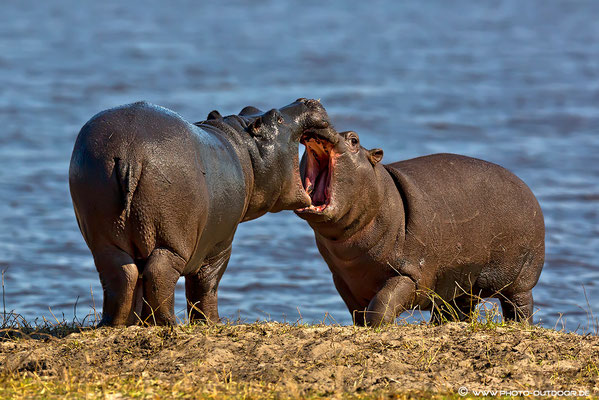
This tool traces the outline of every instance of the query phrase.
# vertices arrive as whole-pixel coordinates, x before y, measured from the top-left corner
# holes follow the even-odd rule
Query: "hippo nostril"
[[[318,107],[320,106],[320,102],[318,100],[310,99],[305,101],[305,104],[310,107]]]
[[[298,102],[302,102],[304,103],[309,100],[305,98],[299,98],[295,101]]]

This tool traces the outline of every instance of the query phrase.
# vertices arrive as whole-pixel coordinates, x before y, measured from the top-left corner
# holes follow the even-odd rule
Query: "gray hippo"
[[[79,227],[93,255],[104,293],[102,325],[134,324],[138,319],[158,324],[174,324],[174,291],[178,278],[183,275],[190,319],[218,321],[217,288],[230,257],[233,237],[239,223],[257,218],[266,213],[310,205],[310,198],[303,189],[299,175],[298,146],[303,131],[327,126],[328,118],[324,109],[317,100],[299,99],[290,105],[264,113],[253,107],[246,107],[239,114],[223,117],[214,110],[203,123],[190,124],[170,110],[144,102],[122,106],[99,113],[84,125],[77,138],[72,155],[69,174],[70,190]]]
[[[436,154],[385,165],[380,164],[383,154],[381,149],[367,150],[360,146],[358,135],[351,131],[327,136],[318,131],[305,132],[300,141],[307,147],[300,166],[303,184],[312,201],[312,205],[294,211],[314,229],[317,246],[332,272],[334,283],[357,324],[376,325],[392,322],[400,312],[417,307],[432,311],[432,321],[437,322],[453,318],[466,319],[479,298],[499,297],[504,318],[532,321],[533,306],[532,289],[538,281],[544,262],[544,222],[540,206],[529,188],[511,172],[497,165],[477,159],[453,154]]]

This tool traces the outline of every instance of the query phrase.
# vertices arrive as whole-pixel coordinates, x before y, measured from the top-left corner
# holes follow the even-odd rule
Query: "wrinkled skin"
[[[356,132],[337,133],[331,129],[306,133],[301,140],[307,147],[300,166],[304,186],[311,197],[312,205],[296,210],[296,214],[307,221],[314,231],[318,248],[332,272],[335,285],[357,324],[375,326],[392,322],[403,311],[415,308],[431,310],[432,322],[457,319],[465,320],[480,298],[499,297],[505,319],[532,321],[533,303],[531,290],[537,282],[544,262],[544,222],[539,204],[527,186],[513,174],[500,166],[477,159],[451,154],[436,154],[385,165],[380,164],[383,154],[381,149],[367,150],[360,146]]]
[[[133,324],[141,320],[148,323],[174,324],[174,289],[179,276],[184,276],[189,317],[193,320],[218,321],[217,288],[230,257],[232,240],[238,224],[258,217],[266,213],[305,206],[311,201],[302,187],[298,170],[298,147],[302,132],[317,127],[327,127],[328,118],[320,103],[314,100],[300,99],[290,105],[264,113],[253,107],[245,107],[239,115],[223,117],[216,111],[211,112],[206,121],[190,124],[172,111],[143,102],[123,106],[102,112],[92,118],[80,131],[72,155],[69,177],[70,189],[79,227],[93,255],[104,291],[103,316],[100,325],[118,325]]]

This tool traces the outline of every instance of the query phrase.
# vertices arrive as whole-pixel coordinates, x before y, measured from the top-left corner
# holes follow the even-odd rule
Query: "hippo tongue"
[[[324,168],[317,177],[316,182],[316,186],[312,197],[312,201],[314,205],[321,205],[326,203],[326,193],[328,177],[328,168]]]

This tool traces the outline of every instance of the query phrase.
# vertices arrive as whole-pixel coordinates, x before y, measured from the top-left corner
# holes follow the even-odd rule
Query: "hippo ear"
[[[373,166],[380,162],[382,160],[383,156],[383,150],[381,149],[372,149],[367,151],[368,158],[371,163]]]
[[[242,116],[255,115],[259,114],[263,114],[263,112],[257,108],[252,106],[247,106],[240,111],[239,115]]]
[[[221,119],[223,118],[221,114],[216,110],[214,110],[210,112],[207,117],[206,120],[212,120]]]
[[[248,128],[248,132],[253,135],[255,135],[259,133],[263,123],[262,118],[263,117],[258,117],[250,124]]]

